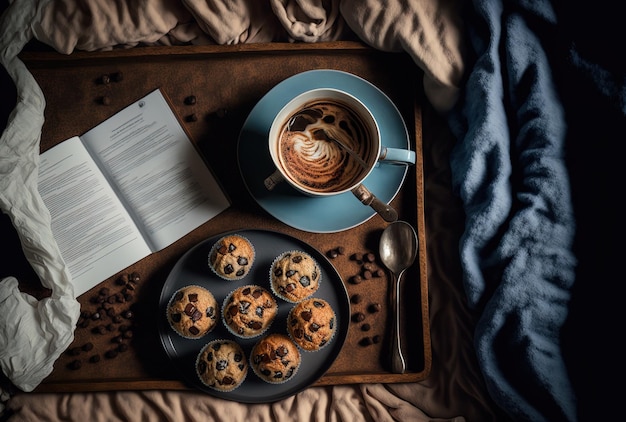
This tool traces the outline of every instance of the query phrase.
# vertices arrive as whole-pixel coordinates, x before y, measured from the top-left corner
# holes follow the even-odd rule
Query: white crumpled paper
[[[0,18],[0,60],[17,87],[18,100],[0,140],[0,209],[9,216],[19,236],[25,256],[41,280],[42,285],[52,290],[51,296],[40,300],[19,291],[17,278],[9,277],[0,280],[0,367],[14,385],[24,391],[32,391],[52,371],[54,362],[73,340],[75,326],[80,313],[80,305],[76,300],[70,277],[52,233],[49,213],[38,192],[38,170],[41,130],[43,125],[45,101],[42,91],[24,64],[17,56],[32,36],[32,26],[48,1],[27,0],[12,3]]]

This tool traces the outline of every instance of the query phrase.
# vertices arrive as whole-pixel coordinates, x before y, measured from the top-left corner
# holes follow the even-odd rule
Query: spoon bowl
[[[391,281],[389,297],[390,307],[392,340],[390,354],[392,373],[404,373],[406,369],[406,363],[402,351],[402,345],[400,335],[400,293],[401,283],[404,273],[414,263],[418,249],[418,240],[414,228],[407,222],[399,220],[388,225],[382,233],[379,245],[379,255],[382,262],[391,274]]]

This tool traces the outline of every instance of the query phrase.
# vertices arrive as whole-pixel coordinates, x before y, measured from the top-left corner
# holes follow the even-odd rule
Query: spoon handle
[[[400,334],[400,297],[399,292],[402,273],[398,275],[391,271],[392,276],[391,291],[390,291],[391,321],[391,329],[392,337],[390,355],[392,373],[396,373],[403,374],[406,370],[406,364],[402,352],[402,348]]]

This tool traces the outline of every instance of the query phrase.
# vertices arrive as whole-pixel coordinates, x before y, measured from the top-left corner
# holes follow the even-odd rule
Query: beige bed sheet
[[[64,53],[80,50],[98,51],[119,47],[131,48],[139,44],[165,44],[204,43],[227,44],[280,41],[303,42],[332,41],[356,36],[377,48],[388,51],[407,51],[424,71],[424,86],[430,104],[424,109],[425,203],[429,267],[430,318],[433,358],[430,376],[422,382],[406,384],[368,384],[310,388],[292,397],[270,404],[243,404],[219,399],[195,391],[130,391],[91,393],[45,394],[23,393],[3,397],[4,415],[11,421],[55,420],[97,421],[226,420],[239,421],[306,420],[351,421],[478,421],[501,420],[502,415],[489,398],[475,360],[472,344],[474,317],[467,309],[462,289],[458,245],[463,225],[462,209],[451,191],[448,156],[454,140],[439,113],[448,110],[454,103],[464,70],[462,28],[458,18],[459,1],[453,0],[427,1],[337,1],[239,0],[229,1],[155,0],[144,2],[132,1],[62,0],[49,4],[33,29],[36,38]]]

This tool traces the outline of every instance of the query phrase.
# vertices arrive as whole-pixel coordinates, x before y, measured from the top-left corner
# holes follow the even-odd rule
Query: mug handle
[[[385,147],[381,147],[381,151],[378,160],[390,164],[399,164],[414,165],[416,161],[416,155],[415,151],[405,149]]]

